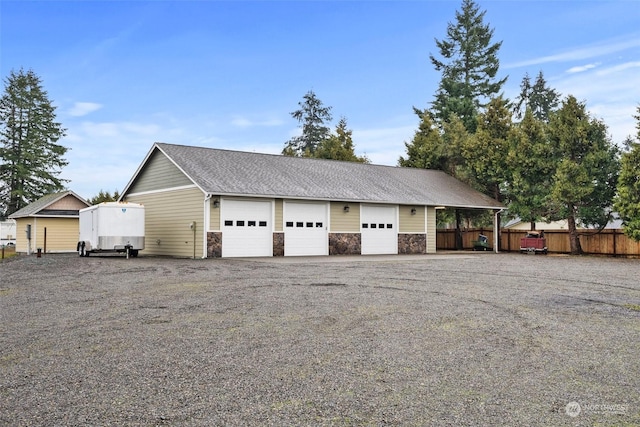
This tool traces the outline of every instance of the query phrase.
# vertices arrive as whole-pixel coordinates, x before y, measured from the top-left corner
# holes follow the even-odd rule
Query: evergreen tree
[[[34,72],[21,69],[18,73],[13,70],[5,80],[5,90],[0,102],[0,182],[2,186],[0,190],[0,212],[9,215],[46,194],[63,190],[66,181],[58,177],[62,168],[68,164],[64,158],[67,148],[57,143],[65,134],[65,130],[56,120],[55,109],[42,86],[41,80]]]
[[[477,189],[499,201],[503,200],[502,193],[504,184],[507,180],[508,171],[507,158],[509,145],[508,140],[511,127],[511,114],[505,100],[500,97],[492,100],[487,107],[486,111],[478,116],[478,123],[476,132],[471,138],[467,138],[462,147],[466,166],[469,171]]]
[[[638,131],[636,139],[629,138],[626,143],[628,149],[622,154],[621,163],[621,169],[617,188],[618,192],[615,204],[615,208],[623,221],[625,234],[636,241],[640,241],[640,105],[637,109],[638,115],[633,117],[637,120],[636,126]]]
[[[550,116],[549,131],[553,154],[559,161],[553,177],[550,202],[551,212],[549,220],[567,219],[570,238],[571,254],[582,254],[577,228],[578,224],[604,227],[610,219],[610,211],[615,193],[619,169],[618,150],[607,135],[607,129],[605,124],[589,116],[584,104],[577,101],[575,97],[569,95],[562,103],[561,108]]]
[[[290,139],[283,150],[283,154],[291,156],[296,156],[300,157],[306,155],[312,157],[320,144],[330,136],[330,129],[326,123],[332,121],[331,111],[331,107],[325,107],[313,91],[309,91],[303,96],[303,101],[299,102],[300,109],[291,113],[292,117],[301,124],[302,134]]]
[[[548,199],[551,191],[552,177],[557,165],[557,160],[554,155],[548,140],[545,123],[535,118],[531,110],[527,109],[521,122],[513,128],[509,136],[510,149],[507,159],[511,174],[507,182],[507,187],[506,191],[509,202],[509,213],[519,216],[523,221],[531,222],[531,230],[535,230],[535,223],[546,218],[548,210]]]
[[[424,111],[413,109],[420,118],[419,128],[415,133],[413,139],[410,143],[405,142],[406,157],[401,156],[398,161],[399,167],[407,167],[442,170],[447,170],[447,163],[449,156],[446,150],[440,131],[434,124],[431,115],[428,111]]]
[[[466,183],[470,183],[472,179],[465,164],[466,160],[463,155],[463,147],[468,144],[468,140],[471,136],[461,118],[454,114],[450,116],[449,121],[444,123],[442,127],[442,137],[446,150],[447,159],[445,171]]]
[[[532,86],[530,77],[526,74],[521,84],[521,90],[520,94],[516,99],[514,110],[515,115],[519,119],[523,118],[524,113],[527,109],[531,110],[535,119],[545,122],[549,122],[549,116],[551,112],[556,110],[560,101],[560,94],[556,91],[548,86],[541,70]]]
[[[356,156],[354,149],[354,144],[352,138],[352,131],[347,126],[346,118],[342,117],[336,126],[335,130],[335,134],[332,134],[327,138],[323,140],[318,144],[317,148],[311,157],[327,159],[365,163],[369,163],[369,159],[365,156]]]
[[[405,142],[406,157],[401,156],[398,161],[398,165],[402,167],[412,167],[441,170],[468,183],[468,177],[465,173],[463,165],[462,147],[469,135],[461,120],[455,115],[451,116],[449,121],[442,124],[442,128],[437,126],[434,114],[428,110],[421,110],[414,107],[414,111],[420,120],[419,127],[410,143]]]
[[[95,205],[104,202],[113,202],[119,200],[120,195],[117,189],[112,196],[109,191],[105,191],[101,189],[97,195],[92,198],[88,200],[91,205]]]
[[[494,30],[484,23],[485,11],[480,11],[479,6],[472,0],[462,0],[462,11],[455,11],[456,23],[448,23],[446,40],[435,40],[441,57],[441,60],[430,54],[430,59],[436,70],[443,73],[433,103],[433,108],[436,118],[442,122],[448,122],[454,113],[463,121],[468,132],[475,132],[476,116],[485,103],[499,93],[507,78],[496,80],[499,67],[498,52],[503,42],[492,43]]]

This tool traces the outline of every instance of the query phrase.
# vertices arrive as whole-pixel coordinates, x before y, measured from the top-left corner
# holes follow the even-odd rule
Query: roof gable
[[[504,208],[500,203],[441,171],[366,164],[329,160],[293,157],[159,143],[155,143],[150,153],[157,148],[181,170],[206,194],[217,195],[242,195],[246,196],[362,202],[499,209]],[[138,170],[142,170],[149,158],[149,154]]]
[[[72,191],[64,191],[64,192],[48,194],[8,216],[13,219],[34,216],[77,216],[80,209],[90,206],[88,202]]]
[[[141,167],[138,172],[127,187],[127,192],[130,194],[165,189],[169,187],[177,187],[195,184],[184,174],[163,152],[156,148],[151,150],[148,157]]]

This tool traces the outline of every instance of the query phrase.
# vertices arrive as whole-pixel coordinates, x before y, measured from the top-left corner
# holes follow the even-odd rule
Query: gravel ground
[[[21,426],[241,426],[370,426],[489,426],[640,426],[640,260],[587,257],[463,253],[426,256],[190,260],[143,257],[136,258],[59,255],[13,258],[0,263],[0,425]]]

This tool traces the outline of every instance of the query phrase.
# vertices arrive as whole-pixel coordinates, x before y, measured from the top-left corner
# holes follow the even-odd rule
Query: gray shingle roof
[[[500,209],[505,206],[441,171],[386,166],[307,158],[301,158],[160,143],[154,144],[192,179],[205,193],[215,195],[242,195],[264,197],[293,198],[363,202]]]
[[[63,192],[49,194],[42,197],[10,215],[8,217],[13,219],[27,217],[35,215],[57,201],[69,195],[71,195],[82,201],[89,206],[89,203],[72,191],[68,190]]]

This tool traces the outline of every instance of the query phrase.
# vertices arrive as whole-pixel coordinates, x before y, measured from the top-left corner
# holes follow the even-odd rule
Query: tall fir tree
[[[476,128],[476,117],[479,111],[492,98],[499,94],[507,78],[496,79],[499,68],[498,52],[503,42],[492,42],[494,30],[484,23],[485,14],[473,0],[463,0],[461,10],[455,12],[456,22],[447,24],[447,37],[443,40],[435,39],[441,58],[430,55],[430,59],[436,70],[441,72],[442,76],[432,106],[438,121],[449,122],[451,115],[457,115],[463,122],[468,132],[474,133]]]
[[[299,109],[291,113],[291,116],[299,122],[302,131],[301,135],[291,138],[286,144],[282,154],[301,157],[306,155],[312,157],[320,144],[330,136],[330,129],[327,124],[332,120],[331,111],[332,107],[323,105],[321,101],[312,90],[303,95],[303,101],[299,102]]]
[[[638,115],[634,116],[636,120],[637,135],[634,141],[630,136],[626,142],[626,151],[622,154],[621,161],[621,167],[617,187],[617,194],[615,204],[615,208],[623,221],[624,229],[625,234],[636,241],[640,241],[640,105],[637,109]]]
[[[0,190],[0,212],[9,215],[46,194],[64,189],[65,180],[59,177],[62,168],[69,163],[63,158],[68,149],[57,142],[65,136],[66,130],[56,120],[55,108],[44,89],[40,78],[31,70],[26,71],[22,69],[18,72],[12,71],[5,81],[5,88],[0,103],[0,182],[2,186]]]

